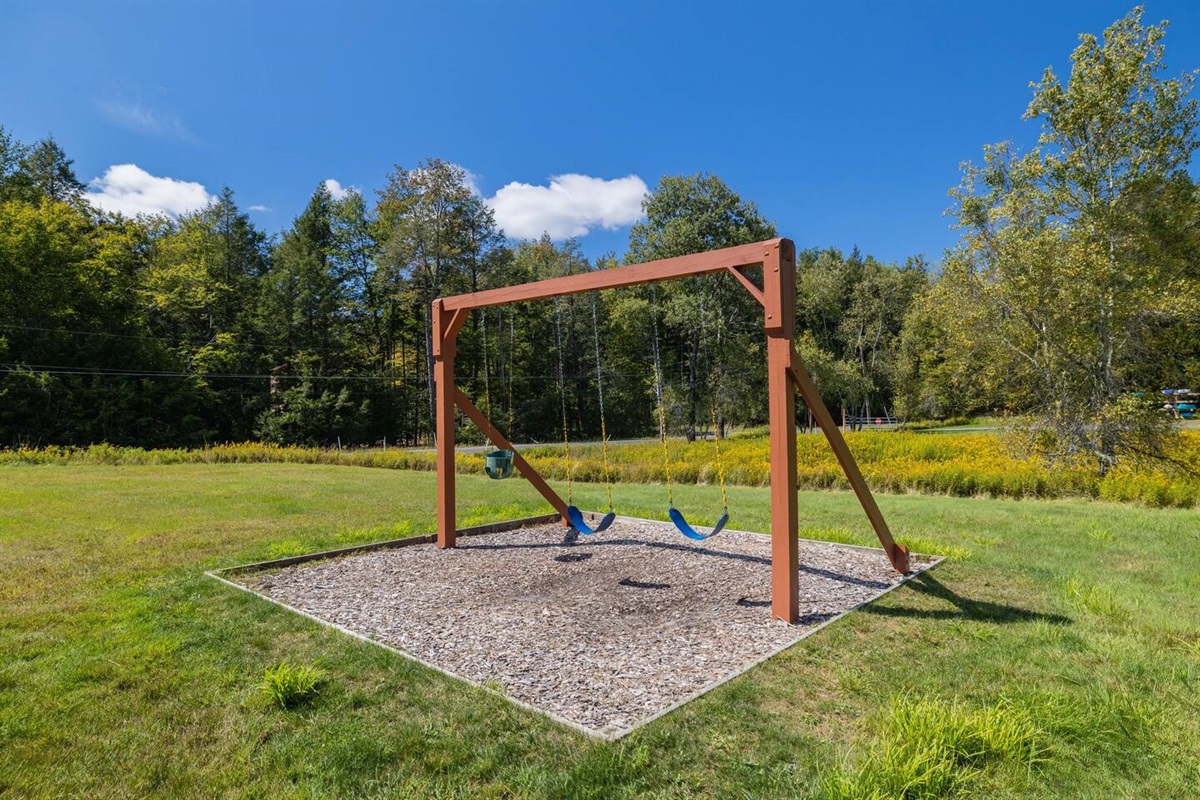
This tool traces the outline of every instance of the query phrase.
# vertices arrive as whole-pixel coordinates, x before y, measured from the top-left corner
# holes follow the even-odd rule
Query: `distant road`
[[[497,449],[491,445],[479,445],[477,446],[456,446],[456,452],[465,453],[484,453]],[[658,438],[642,438],[638,439],[609,440],[609,445],[645,444],[658,442]],[[542,443],[525,443],[513,445],[518,450],[524,450],[541,447],[563,446],[561,442],[546,442]],[[406,452],[421,453],[434,453],[437,449],[429,447],[420,447],[418,448],[403,448]],[[570,442],[571,446],[579,446],[600,445],[601,441]]]

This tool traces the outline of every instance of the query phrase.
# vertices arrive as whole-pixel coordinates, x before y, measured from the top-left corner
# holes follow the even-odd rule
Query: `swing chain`
[[[664,393],[659,336],[657,321],[658,309],[657,288],[656,284],[651,284],[652,302],[652,317],[655,390],[659,415],[660,440],[663,454],[664,476],[669,508],[674,508],[673,499],[673,490],[671,480],[669,451],[667,443]]]
[[[606,491],[606,497],[609,511],[613,510],[608,443],[602,374],[602,369],[597,308],[597,293],[593,293],[591,306],[593,326],[593,332],[596,367],[596,375],[598,394],[602,441],[603,467]]]
[[[715,456],[724,513],[728,513],[728,503],[726,483],[726,474],[721,445],[721,439],[718,427],[717,403],[715,397],[712,407],[712,422],[715,450]]]
[[[513,394],[513,380],[512,371],[515,360],[515,312],[510,312],[509,318],[510,330],[509,358],[506,369],[502,375],[502,380],[506,381],[508,412],[508,435],[511,437],[515,435],[515,410]],[[502,349],[503,329],[503,317],[498,313],[499,326],[498,331],[498,341]]]
[[[490,395],[489,364],[489,352],[487,334],[487,310],[482,308],[478,311],[482,320],[479,328],[481,333],[481,343],[483,366],[484,400],[485,402],[485,416],[490,419],[492,415],[492,403]],[[508,435],[512,435],[511,428]]]
[[[717,329],[716,368],[716,378],[711,405],[711,413],[715,452],[715,456],[724,514],[728,515],[728,504],[725,467],[722,453],[720,432],[718,428],[718,407],[720,400],[721,387],[723,383],[723,371],[720,356],[720,325]],[[700,307],[701,341],[702,345],[707,346],[708,315],[705,308],[704,295],[700,294]]]
[[[556,296],[554,302],[556,318],[555,325],[556,342],[558,354],[558,372],[563,435],[566,464],[567,490],[567,499],[568,505],[573,505],[572,488],[572,463],[569,439],[568,422],[566,403],[565,378],[563,355],[563,344],[561,328],[561,303],[560,298]]]

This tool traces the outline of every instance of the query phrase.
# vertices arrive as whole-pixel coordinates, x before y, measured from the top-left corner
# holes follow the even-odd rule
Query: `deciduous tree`
[[[1195,76],[1165,77],[1164,46],[1166,24],[1143,26],[1139,7],[1098,36],[1083,34],[1072,56],[1071,75],[1065,83],[1049,68],[1037,85],[1025,116],[1043,123],[1037,148],[1021,156],[1005,143],[986,147],[983,166],[967,165],[953,210],[964,236],[947,261],[946,276],[959,290],[959,301],[979,311],[973,318],[981,335],[994,335],[1031,376],[1026,410],[1035,412],[1037,442],[1050,454],[1069,457],[1091,456],[1103,472],[1124,454],[1158,452],[1164,430],[1124,396],[1138,344],[1156,320],[1179,319],[1196,313],[1198,284],[1193,278],[1196,251],[1178,248],[1181,235],[1172,220],[1197,199],[1193,184],[1183,172],[1196,148],[1197,104],[1189,95]]]

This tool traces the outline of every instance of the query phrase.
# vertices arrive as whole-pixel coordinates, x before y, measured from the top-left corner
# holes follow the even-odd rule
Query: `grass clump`
[[[924,698],[906,699],[893,699],[884,719],[880,744],[856,769],[841,768],[827,775],[822,786],[825,797],[831,800],[931,800],[966,795],[972,781],[991,765],[1008,764],[1030,769],[1041,759],[1044,734],[1029,713],[1004,700],[988,707],[973,709],[956,702]]]
[[[1131,691],[1125,687],[1099,683],[1083,687],[1079,692],[1052,692],[1030,697],[1030,705],[1035,708],[1047,731],[1056,740],[1050,751],[1060,760],[1069,758],[1071,749],[1093,754],[1106,763],[1120,764],[1122,770],[1134,774],[1147,768],[1155,759],[1164,715],[1159,703],[1150,695]]]
[[[1067,600],[1076,606],[1097,615],[1118,622],[1127,620],[1130,615],[1129,610],[1119,603],[1112,591],[1087,580],[1076,574],[1066,580],[1062,588]]]
[[[316,697],[325,681],[326,677],[323,671],[315,667],[304,665],[291,665],[285,661],[265,671],[261,690],[271,703],[285,710],[291,710],[307,703]]]

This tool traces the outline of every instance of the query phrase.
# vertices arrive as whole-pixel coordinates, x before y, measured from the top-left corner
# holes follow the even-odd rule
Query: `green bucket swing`
[[[509,449],[498,449],[485,453],[485,473],[490,479],[499,480],[508,478],[513,474],[514,466],[514,451]],[[484,385],[485,401],[488,417],[492,412],[492,405],[490,393],[487,338],[487,326],[486,311],[484,311],[483,323],[480,327],[483,338],[484,376]],[[509,430],[511,436],[514,418],[512,390],[510,381],[508,386]],[[503,360],[501,360],[501,381],[505,380]],[[500,317],[501,331],[503,321]],[[504,353],[501,349],[501,359]]]
[[[487,453],[485,457],[485,472],[489,478],[496,480],[508,478],[512,475],[514,464],[514,453],[510,450],[503,449]]]

